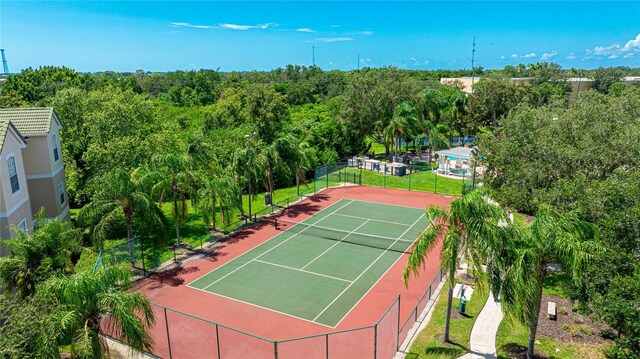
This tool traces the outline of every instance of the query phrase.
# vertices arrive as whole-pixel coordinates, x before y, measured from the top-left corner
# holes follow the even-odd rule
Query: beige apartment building
[[[69,206],[66,191],[66,186],[59,132],[62,126],[53,108],[25,108],[23,109],[0,109],[0,224],[0,237],[7,238],[12,237],[11,224],[31,231],[34,213],[43,208],[49,218],[69,219]],[[0,249],[0,255],[5,255],[6,250]]]

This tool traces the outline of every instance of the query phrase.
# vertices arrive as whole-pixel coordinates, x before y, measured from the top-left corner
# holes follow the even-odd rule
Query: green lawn
[[[467,302],[466,312],[469,317],[463,318],[453,318],[453,312],[456,311],[459,305],[459,299],[454,298],[453,302],[450,334],[451,344],[443,344],[442,339],[444,329],[445,317],[447,302],[447,285],[445,285],[441,292],[430,321],[424,330],[419,334],[411,347],[407,356],[408,359],[447,358],[456,358],[464,354],[469,351],[469,341],[472,328],[476,318],[482,309],[488,297],[488,290],[483,293],[476,291],[473,294],[472,299]]]
[[[541,343],[535,345],[536,349],[545,352],[552,358],[564,359],[577,358],[604,358],[601,345],[577,343],[578,342],[566,343],[557,341],[550,338],[538,336],[535,339]],[[505,318],[500,325],[497,333],[496,342],[499,358],[510,358],[506,354],[508,348],[516,346],[526,347],[528,342],[529,330],[526,326],[518,322],[512,322]],[[566,297],[564,286],[569,279],[568,275],[564,273],[556,273],[548,276],[545,280],[543,290],[543,295],[551,295],[561,297]],[[561,350],[556,352],[556,348]]]
[[[360,170],[356,168],[347,168],[346,171],[350,175],[362,173],[362,185],[409,190],[421,191],[433,193],[461,196],[464,183],[471,184],[470,179],[455,179],[436,175],[432,170],[422,169],[401,177],[388,175],[382,173],[365,170]],[[331,174],[330,178],[338,175]],[[347,179],[352,182],[352,178]]]

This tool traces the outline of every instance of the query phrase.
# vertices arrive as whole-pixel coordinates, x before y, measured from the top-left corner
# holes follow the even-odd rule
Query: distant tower
[[[2,58],[3,70],[3,75],[8,75],[9,73],[8,65],[5,54],[5,50],[4,49],[0,49],[1,54]]]
[[[314,67],[315,65],[315,48],[317,47],[313,46],[312,47],[312,63]]]
[[[473,93],[474,82],[475,76],[474,72],[475,66],[475,51],[476,53],[475,46],[475,35],[473,38],[472,57],[472,76],[471,89],[471,93]]]

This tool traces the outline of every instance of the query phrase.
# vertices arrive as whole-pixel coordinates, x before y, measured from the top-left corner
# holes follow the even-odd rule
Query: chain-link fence
[[[438,170],[429,165],[416,165],[410,164],[388,163],[375,160],[352,160],[348,162],[328,164],[318,168],[314,173],[314,192],[330,187],[354,185],[361,185],[427,192],[438,194],[461,196],[468,191],[475,185],[474,172],[470,169],[459,169],[455,174],[445,175],[439,174]]]
[[[417,321],[420,314],[426,307],[442,279],[442,273],[438,272],[415,307],[409,312],[409,316],[404,321],[400,314],[403,310],[401,296],[397,297],[376,323],[370,326],[278,341],[265,338],[183,312],[153,303],[152,307],[156,321],[150,329],[150,333],[155,342],[152,355],[163,358],[208,358],[225,359],[229,358],[320,359],[362,358],[385,359],[393,358]],[[112,318],[106,317],[102,326],[108,336],[120,341],[118,333],[108,332],[106,328],[112,328],[107,323]]]

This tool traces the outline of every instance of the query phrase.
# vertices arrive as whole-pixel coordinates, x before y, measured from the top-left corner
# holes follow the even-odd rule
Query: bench
[[[548,304],[548,318],[552,320],[557,320],[557,312],[556,303],[554,302],[549,301]]]

